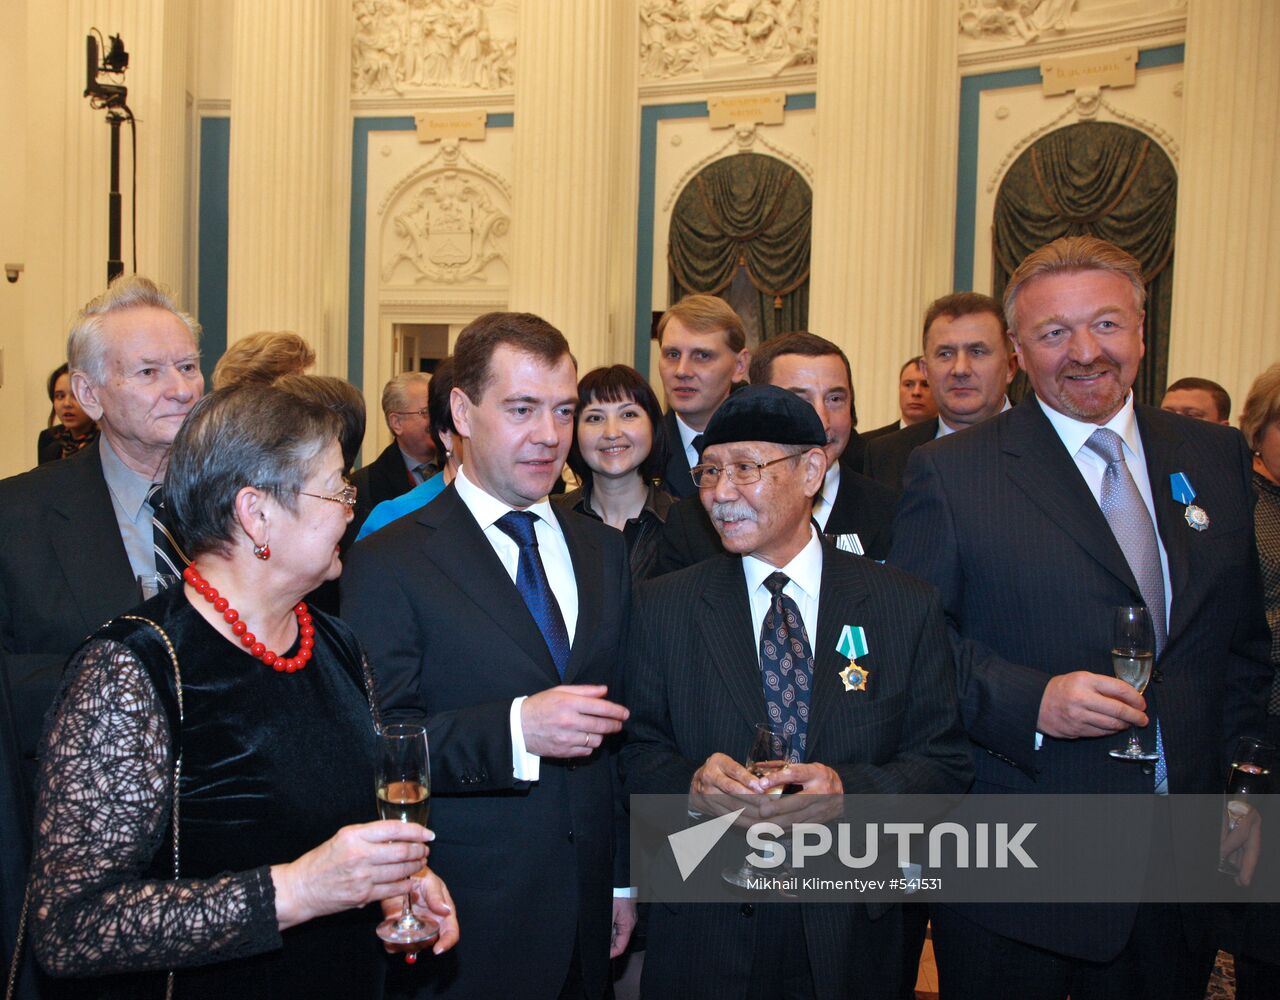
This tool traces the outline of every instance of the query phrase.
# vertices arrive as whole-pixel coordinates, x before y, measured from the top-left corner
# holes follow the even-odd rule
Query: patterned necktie
[[[1102,482],[1100,506],[1135,578],[1152,622],[1157,658],[1162,651],[1167,638],[1164,584],[1157,535],[1151,516],[1124,459],[1122,438],[1113,430],[1098,428],[1085,445],[1107,462]],[[1161,733],[1157,719],[1156,729],[1158,760],[1156,764],[1156,785],[1162,784],[1167,776]]]
[[[760,663],[763,687],[769,721],[772,725],[780,727],[790,739],[790,759],[794,762],[805,761],[810,696],[812,687],[813,659],[810,643],[797,604],[782,591],[790,579],[782,572],[773,572],[764,581],[764,585],[771,595],[771,603],[762,625],[760,640]]]
[[[177,543],[169,524],[170,515],[166,508],[162,483],[152,483],[145,500],[152,509],[153,544],[157,574],[181,577],[183,570],[191,560],[186,559]]]
[[[419,485],[427,480],[432,475],[430,463],[421,463],[413,468],[414,480],[414,484]]]
[[[496,525],[517,543],[519,550],[516,586],[543,636],[559,675],[563,679],[570,655],[570,643],[562,613],[550,586],[540,554],[535,532],[536,515],[528,511],[511,511],[497,520]]]

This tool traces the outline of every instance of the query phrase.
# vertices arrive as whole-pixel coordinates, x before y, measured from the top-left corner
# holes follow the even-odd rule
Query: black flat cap
[[[820,419],[810,404],[793,393],[779,387],[767,385],[750,385],[730,394],[713,415],[703,434],[702,448],[731,442],[758,441],[786,445],[821,447],[826,444],[827,436]]]

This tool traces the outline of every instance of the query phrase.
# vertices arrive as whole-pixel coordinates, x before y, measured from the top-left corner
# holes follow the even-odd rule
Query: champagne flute
[[[1254,807],[1248,801],[1250,796],[1268,793],[1270,770],[1276,747],[1255,738],[1246,737],[1238,739],[1233,753],[1224,796],[1224,816],[1227,831],[1233,831]],[[1218,872],[1238,877],[1244,848],[1240,847],[1219,861]]]
[[[790,738],[781,728],[770,723],[758,723],[754,726],[753,737],[744,766],[754,777],[763,778],[786,766],[789,761]],[[748,889],[761,878],[768,877],[769,873],[757,869],[744,859],[740,866],[723,869],[722,879],[729,884]],[[784,786],[779,785],[768,790],[767,794],[772,797],[781,796]]]
[[[1139,694],[1143,693],[1150,679],[1155,656],[1153,632],[1149,615],[1144,606],[1117,607],[1114,612],[1113,635],[1111,653],[1115,675],[1133,687]],[[1158,753],[1148,751],[1142,746],[1136,726],[1131,726],[1127,746],[1122,750],[1111,750],[1110,756],[1118,759],[1145,762],[1158,760]]]
[[[385,726],[379,734],[379,756],[376,774],[376,794],[380,819],[396,819],[427,826],[430,802],[430,782],[428,749],[425,726],[396,724]],[[405,895],[400,916],[386,919],[377,926],[377,935],[384,941],[397,944],[423,944],[438,937],[438,928],[433,924],[425,924],[413,914],[409,895]]]

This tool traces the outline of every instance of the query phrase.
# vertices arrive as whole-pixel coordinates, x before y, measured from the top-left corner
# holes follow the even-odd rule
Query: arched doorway
[[[993,229],[993,296],[1001,299],[1010,274],[1027,254],[1057,237],[1092,234],[1122,247],[1140,261],[1147,289],[1145,329],[1146,352],[1134,388],[1138,402],[1157,404],[1166,385],[1171,306],[1177,177],[1172,160],[1152,138],[1137,129],[1109,122],[1082,122],[1053,131],[1039,139],[1018,157],[1002,181],[995,205]]]
[[[669,231],[668,258],[671,303],[696,291],[718,295],[730,303],[745,321],[750,346],[782,332],[807,328],[810,259],[812,191],[798,171],[775,157],[754,153],[737,153],[708,165],[691,179],[675,202]]]

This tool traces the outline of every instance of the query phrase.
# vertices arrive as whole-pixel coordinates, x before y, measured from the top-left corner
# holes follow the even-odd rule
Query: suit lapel
[[[97,443],[80,454],[61,461],[84,463],[83,487],[53,497],[49,504],[49,519],[55,522],[49,532],[50,543],[71,593],[84,618],[84,629],[87,634],[142,599],[120,532],[110,493],[103,476]]]
[[[1187,600],[1187,589],[1190,578],[1190,544],[1192,531],[1185,522],[1183,505],[1174,500],[1169,483],[1170,474],[1181,470],[1179,455],[1183,440],[1155,426],[1156,419],[1143,406],[1135,407],[1156,515],[1157,529],[1168,560],[1171,592],[1170,615],[1167,630],[1167,642],[1186,626],[1189,619],[1190,606]]]
[[[522,597],[483,532],[451,484],[436,500],[422,508],[416,516],[417,521],[434,530],[423,542],[423,554],[441,574],[478,606],[486,611],[493,625],[505,632],[555,683],[559,683],[559,676],[545,641]]]
[[[841,698],[847,696],[838,675],[849,662],[837,653],[842,626],[864,624],[862,606],[868,595],[864,581],[847,559],[840,556],[830,544],[824,544],[819,609],[816,638],[811,634],[814,663],[814,671],[807,744],[809,760],[816,760],[814,752],[823,727]],[[871,694],[873,679],[868,682],[867,694]],[[869,636],[869,644],[874,641],[874,636]]]
[[[604,583],[602,554],[592,538],[579,531],[572,518],[553,504],[553,509],[565,536],[571,559],[579,602],[577,621],[564,681],[571,684],[589,658],[590,636],[594,634],[601,615]]]
[[[1140,597],[1136,581],[1103,513],[1080,472],[1036,400],[1032,398],[1010,411],[1001,433],[1001,448],[1010,459],[1006,464],[1009,477],[1045,514],[1095,560]]]
[[[702,596],[703,610],[698,619],[709,657],[720,675],[734,705],[749,725],[765,721],[766,713],[759,663],[758,640],[754,635],[744,576],[739,558],[727,556],[717,561],[717,572],[710,580]]]

